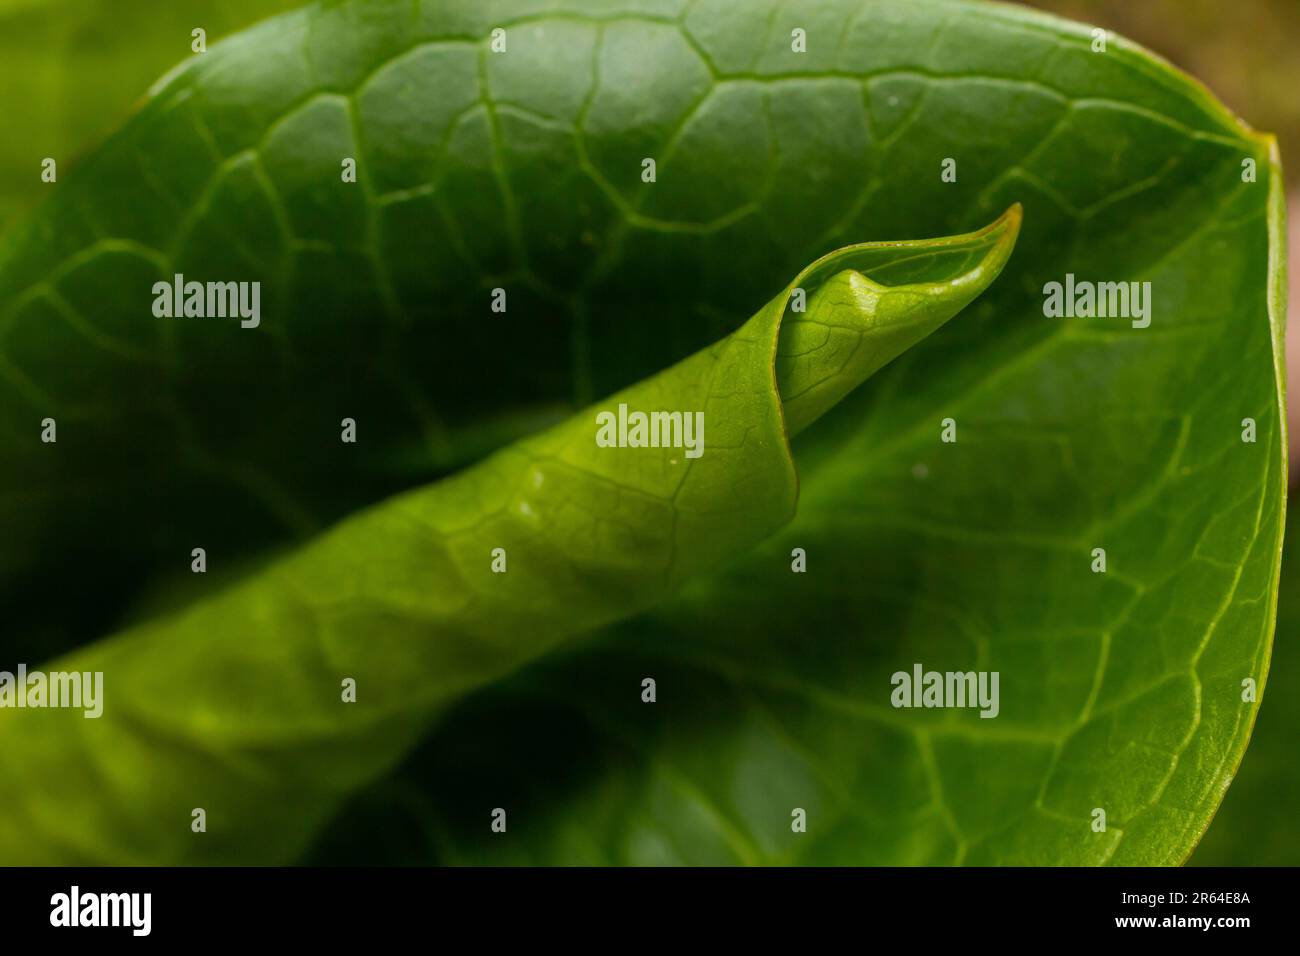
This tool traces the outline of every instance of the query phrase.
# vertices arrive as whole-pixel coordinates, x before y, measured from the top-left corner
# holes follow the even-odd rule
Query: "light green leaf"
[[[113,703],[93,719],[71,722],[61,710],[29,710],[0,725],[0,748],[26,771],[0,792],[0,858],[28,863],[189,862],[290,862],[342,796],[389,768],[439,710],[560,644],[662,602],[684,583],[743,554],[786,522],[795,510],[796,478],[786,441],[882,366],[961,310],[1002,271],[1021,225],[1018,207],[980,233],[937,241],[849,247],[816,261],[743,327],[721,342],[456,476],[365,511],[227,593],[53,662],[50,671],[105,675]],[[640,446],[611,447],[598,439],[601,417],[626,411],[677,415],[676,426],[653,427]],[[886,288],[855,270],[899,259],[928,262],[933,276],[926,282]],[[210,828],[199,842],[184,827],[156,825],[189,801],[202,805]],[[97,775],[101,799],[90,813],[81,808],[87,781],[68,767]],[[783,327],[787,303],[796,287],[808,297]],[[797,389],[785,417],[777,381]],[[343,703],[343,680],[355,681],[356,702]]]

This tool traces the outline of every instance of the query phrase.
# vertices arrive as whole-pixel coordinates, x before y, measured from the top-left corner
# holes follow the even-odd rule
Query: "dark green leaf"
[[[112,734],[54,720],[36,782],[7,795],[0,832],[42,835],[27,857],[282,859],[437,720],[411,767],[360,797],[315,856],[372,859],[342,842],[378,818],[406,854],[452,860],[1175,863],[1191,852],[1242,756],[1258,705],[1241,701],[1241,680],[1264,677],[1271,641],[1282,512],[1280,169],[1270,139],[1248,131],[1195,82],[1115,37],[1097,54],[1088,29],[1000,6],[936,0],[360,2],[310,6],[219,45],[161,86],[133,120],[61,183],[38,217],[0,242],[0,593],[10,616],[4,656],[39,661],[113,631],[199,543],[227,570],[281,545],[337,581],[388,589],[399,611],[321,626],[282,570],[248,574],[236,589],[66,659],[120,661],[140,725],[103,761],[59,735]],[[1000,281],[972,307],[812,424],[794,447],[802,487],[794,521],[762,544],[792,504],[765,470],[737,457],[737,533],[701,533],[685,593],[598,586],[561,620],[534,628],[533,613],[493,618],[503,657],[420,622],[419,601],[441,601],[397,499],[321,535],[321,528],[391,494],[443,479],[487,452],[660,371],[733,332],[807,263],[849,242],[965,233],[1018,201],[1025,209],[1020,249]],[[890,674],[917,664],[1001,672],[1000,717],[890,708]],[[262,324],[154,319],[147,289],[174,275],[264,283]],[[1152,321],[1044,317],[1043,287],[1070,274],[1088,282],[1152,282]],[[397,688],[437,671],[424,708],[394,688],[382,726],[338,714],[336,665],[354,655]],[[936,281],[971,266],[932,254],[853,264],[883,287]],[[188,810],[230,799],[222,841],[190,842]],[[541,657],[553,630],[581,630],[644,609],[584,643]],[[500,457],[412,494],[449,500]],[[613,577],[646,557],[624,541],[598,564]],[[512,807],[510,838],[489,833],[487,813]],[[44,417],[59,419],[58,445],[39,444]],[[341,418],[358,421],[357,445],[338,442]],[[638,686],[656,677],[660,702],[641,704]],[[491,29],[507,30],[508,53],[490,52]],[[791,833],[793,807],[808,811],[808,833]],[[794,547],[808,552],[807,574],[790,573]],[[345,157],[358,159],[357,184],[338,175]],[[493,289],[508,291],[508,312],[490,311]],[[792,52],[792,29],[807,30],[807,53]],[[1107,573],[1092,573],[1093,549],[1107,550]]]

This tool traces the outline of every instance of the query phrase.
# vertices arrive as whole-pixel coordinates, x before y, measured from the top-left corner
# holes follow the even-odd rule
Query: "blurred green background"
[[[40,181],[40,160],[55,157],[61,175],[75,159],[122,122],[158,78],[191,54],[191,30],[205,28],[209,44],[256,21],[302,4],[301,0],[0,0],[0,111],[4,131],[0,138],[0,230],[39,199],[48,186]]]
[[[297,0],[0,0],[0,86],[4,134],[0,139],[0,231],[38,202],[47,186],[40,181],[41,159],[54,156],[63,176],[77,158],[122,121],[158,77],[191,55],[191,30],[203,27],[209,44],[256,21],[302,4]],[[1278,135],[1284,162],[1300,153],[1300,56],[1300,0],[1028,0],[1027,4],[1120,33],[1151,48],[1203,80],[1231,108],[1255,127]],[[1293,535],[1288,535],[1274,656],[1252,744],[1219,813],[1190,863],[1206,865],[1300,865],[1300,646],[1300,580],[1300,555]],[[1300,381],[1300,333],[1288,349],[1291,381]],[[1300,249],[1300,205],[1291,200],[1291,249]],[[1300,267],[1292,256],[1291,303],[1300,302]],[[1290,418],[1293,441],[1300,433],[1293,399]],[[1290,529],[1300,535],[1300,520]]]

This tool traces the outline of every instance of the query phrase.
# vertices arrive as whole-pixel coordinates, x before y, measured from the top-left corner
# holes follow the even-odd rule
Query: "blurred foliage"
[[[68,164],[121,122],[158,78],[191,54],[191,30],[203,27],[209,44],[254,22],[302,4],[302,0],[185,0],[179,4],[167,0],[0,0],[0,87],[3,91],[4,135],[0,139],[0,229],[40,198],[46,186],[40,180],[42,158],[55,157],[62,174]]]

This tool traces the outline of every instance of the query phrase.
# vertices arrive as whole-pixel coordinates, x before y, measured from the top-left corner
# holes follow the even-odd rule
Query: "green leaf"
[[[113,707],[96,718],[70,723],[63,712],[36,709],[0,726],[0,748],[26,768],[21,785],[2,795],[9,813],[0,820],[0,857],[30,862],[236,862],[254,851],[262,862],[290,861],[341,796],[390,766],[437,711],[563,642],[660,603],[684,583],[744,553],[787,521],[795,511],[796,477],[786,441],[891,359],[948,320],[998,276],[1014,244],[1021,219],[1018,206],[981,233],[932,242],[849,247],[816,261],[743,327],[715,345],[464,472],[361,513],[230,592],[55,661],[50,670],[112,675]],[[652,432],[652,446],[613,447],[599,439],[601,417],[624,411],[675,413],[684,445],[667,447],[673,431]],[[927,262],[931,279],[887,288],[856,271],[883,261]],[[213,822],[206,839],[196,842],[184,828],[148,826],[184,805],[193,793]],[[86,780],[67,774],[68,766],[98,767],[112,792],[90,815],[80,809]],[[354,681],[360,695],[352,708],[341,703],[340,677]],[[796,288],[808,296],[782,326],[787,303]],[[796,388],[784,414],[777,381]]]
[[[312,5],[222,43],[159,86],[135,118],[65,178],[32,222],[0,239],[0,594],[9,616],[2,654],[12,660],[105,660],[133,692],[102,731],[48,717],[48,752],[6,797],[0,832],[23,834],[25,858],[286,860],[369,780],[309,858],[373,861],[376,845],[419,860],[1175,863],[1196,845],[1245,749],[1256,710],[1239,699],[1243,677],[1264,678],[1271,642],[1283,500],[1281,174],[1270,139],[1250,132],[1194,81],[1116,37],[1095,54],[1088,29],[1010,8],[945,0],[443,2],[353,1]],[[591,562],[592,578],[544,587],[570,563],[549,560],[544,577],[507,573],[525,611],[491,616],[491,641],[447,636],[419,614],[460,592],[428,586],[436,540],[400,504],[428,494],[467,521],[500,490],[469,490],[593,401],[646,379],[691,397],[679,361],[724,339],[810,261],[862,238],[961,235],[1018,201],[1025,209],[1019,253],[981,300],[837,404],[818,384],[829,370],[864,377],[928,329],[881,323],[870,340],[904,337],[873,357],[830,324],[789,323],[776,375],[797,425],[798,508],[783,440],[758,462],[709,443],[707,501],[728,487],[727,516],[673,511],[693,547],[673,551],[683,573],[642,580],[667,532],[648,509],[641,539],[595,526],[565,553]],[[969,273],[977,248],[897,256],[885,245],[810,291],[809,308],[923,310],[924,302],[881,292]],[[174,275],[264,283],[262,324],[154,319],[146,290]],[[891,708],[891,674],[913,667],[1000,672],[1000,716]],[[102,642],[186,565],[196,544],[226,573],[283,546],[299,550],[225,593]],[[1152,320],[1045,317],[1044,286],[1070,275],[1089,282],[1152,282]],[[336,665],[355,659],[368,680],[430,682],[421,705],[366,722],[338,711]],[[366,585],[390,599],[323,625],[307,608]],[[188,812],[205,801],[231,801],[212,823],[207,846],[190,842]],[[771,376],[751,409],[756,435],[776,436]],[[378,779],[433,720],[434,728],[402,773]],[[591,514],[612,492],[597,482],[572,500]],[[490,808],[511,807],[509,838],[488,830]],[[113,763],[76,742],[109,733]],[[44,417],[59,420],[58,445],[38,442]],[[343,417],[357,420],[358,444],[338,442]],[[598,628],[588,640],[547,650],[571,632]],[[392,494],[414,494],[321,529]],[[640,702],[643,678],[657,679],[658,703]],[[492,29],[507,30],[508,53],[490,51]],[[794,807],[807,810],[808,833],[790,831]],[[792,549],[806,550],[808,572],[791,573]]]
[[[1295,866],[1300,859],[1300,831],[1296,825],[1294,807],[1300,804],[1300,765],[1295,758],[1295,741],[1300,738],[1300,650],[1297,646],[1300,624],[1300,557],[1297,553],[1297,521],[1295,508],[1290,508],[1279,593],[1276,648],[1267,675],[1269,692],[1244,761],[1216,816],[1188,863],[1203,866]]]

